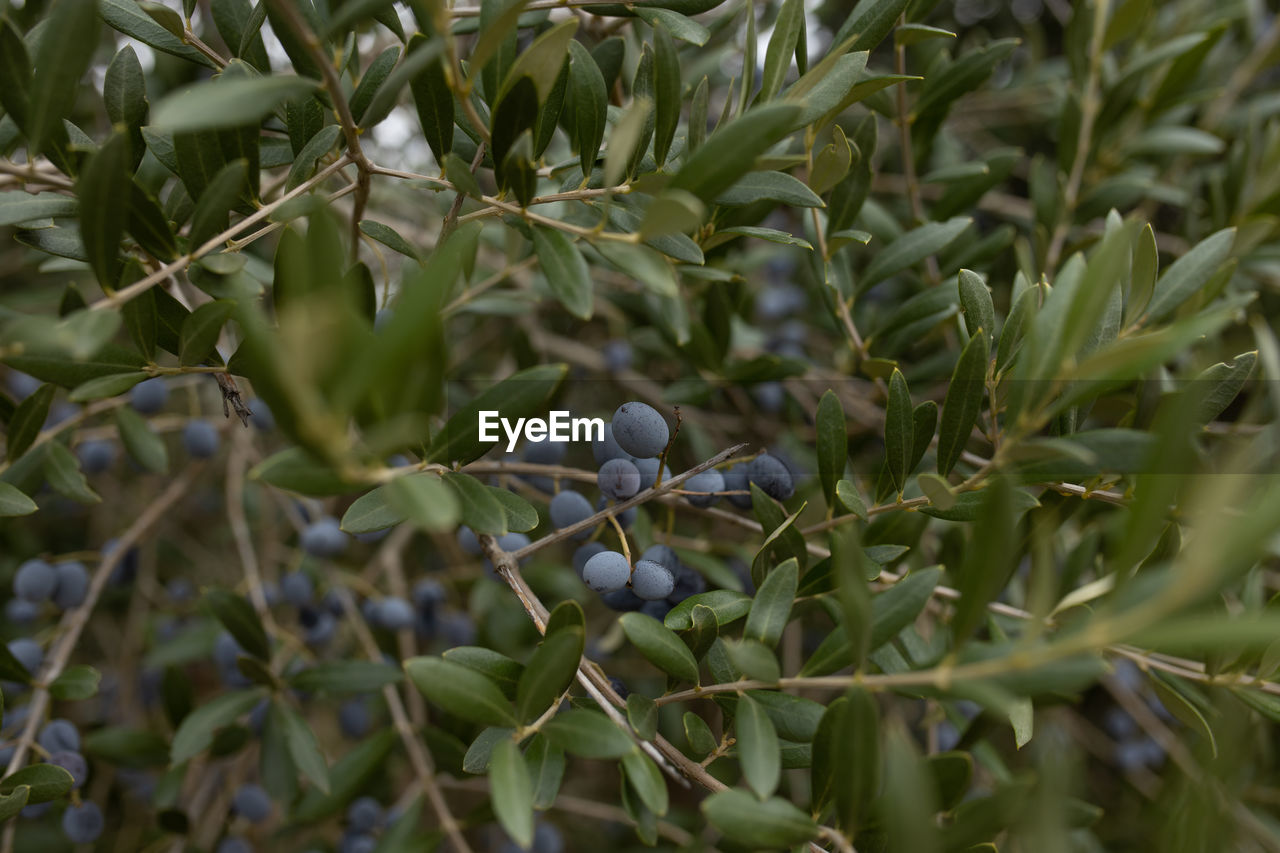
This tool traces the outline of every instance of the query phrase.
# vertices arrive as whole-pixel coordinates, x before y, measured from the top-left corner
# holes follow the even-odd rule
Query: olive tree
[[[1274,725],[1280,718],[1276,338],[1279,20],[1256,2],[877,0],[477,0],[0,0],[0,420],[1,598],[0,849],[407,851],[666,849],[865,851],[1262,850],[1279,846]]]

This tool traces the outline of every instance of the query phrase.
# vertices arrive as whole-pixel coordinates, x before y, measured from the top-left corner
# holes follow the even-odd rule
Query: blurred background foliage
[[[0,464],[0,577],[16,581],[3,617],[0,850],[246,850],[676,849],[1265,851],[1280,849],[1275,722],[1280,721],[1276,335],[1280,193],[1280,20],[1261,0],[969,0],[533,2],[413,0],[0,0],[0,332],[6,460]],[[510,455],[477,436],[476,410],[606,417],[628,399],[653,404],[680,430],[665,459],[677,476],[625,505],[595,504],[596,455],[531,444]],[[672,547],[687,586],[638,610],[589,594],[571,569],[575,545],[548,520],[548,495],[572,486],[602,511],[582,528],[610,548]],[[766,449],[789,469],[794,496],[742,479],[710,510],[680,497],[681,473],[709,461],[725,473]],[[31,559],[89,567],[82,598],[27,601],[17,571]],[[55,769],[41,733],[49,715],[76,722],[88,781]],[[83,801],[101,807],[105,826],[90,838],[64,828]],[[260,819],[239,795],[260,783],[273,804]],[[367,795],[389,810],[367,826]]]

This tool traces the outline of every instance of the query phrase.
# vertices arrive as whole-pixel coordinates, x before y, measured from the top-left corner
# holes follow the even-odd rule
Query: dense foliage
[[[0,463],[0,680],[0,850],[334,851],[682,849],[855,851],[1280,850],[1280,676],[1277,296],[1280,211],[1280,20],[1256,0],[954,0],[642,0],[480,0],[477,6],[433,0],[0,0],[0,351],[5,460]],[[491,441],[480,414],[543,419],[554,410],[610,422],[594,441]]]

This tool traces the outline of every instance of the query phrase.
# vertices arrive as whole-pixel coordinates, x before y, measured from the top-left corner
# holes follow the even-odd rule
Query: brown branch
[[[461,826],[452,813],[436,780],[432,757],[415,733],[401,698],[394,685],[383,686],[382,691],[396,730],[404,746],[413,770],[435,813],[457,853],[473,853],[462,833]],[[340,583],[335,582],[331,585],[337,593],[358,640],[371,661],[381,662],[382,654],[349,590]]]
[[[372,165],[363,151],[360,140],[360,130],[352,114],[331,56],[327,55],[317,34],[313,32],[308,24],[291,0],[270,0],[285,19],[288,25],[303,42],[312,59],[319,68],[345,138],[348,154],[358,170],[351,220],[352,242],[351,250],[354,256],[358,253],[359,239],[359,226],[368,198],[371,180]]]
[[[1058,216],[1046,254],[1044,269],[1047,273],[1055,270],[1073,219],[1091,143],[1095,121],[1101,106],[1099,92],[1103,51],[1109,0],[1095,0],[1093,11],[1093,29],[1091,37],[1088,70],[1081,105],[1081,120],[1072,164],[1063,193],[1062,203],[1058,210]]]

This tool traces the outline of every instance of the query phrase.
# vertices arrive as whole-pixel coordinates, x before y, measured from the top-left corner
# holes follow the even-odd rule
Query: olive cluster
[[[579,490],[567,488],[556,489],[556,478],[540,475],[527,478],[530,486],[551,494],[548,510],[552,525],[558,530],[569,528],[670,479],[673,473],[663,460],[672,438],[671,428],[661,413],[646,403],[631,401],[620,405],[591,450],[597,466],[598,499],[594,502]],[[701,573],[684,565],[674,550],[659,543],[644,550],[633,560],[629,551],[611,550],[595,539],[602,529],[589,527],[572,533],[573,540],[584,541],[573,554],[573,565],[581,580],[611,608],[620,611],[640,610],[661,619],[670,608],[707,587]],[[777,457],[763,452],[750,461],[724,468],[710,468],[685,480],[678,491],[691,506],[710,508],[723,498],[739,509],[751,508],[751,483],[773,499],[786,500],[795,493],[793,472]],[[565,445],[542,442],[525,446],[522,461],[553,466],[562,462]],[[531,541],[524,533],[509,533],[496,542],[506,552],[518,551]],[[457,539],[465,552],[479,556],[482,552],[477,535],[463,526]],[[628,507],[612,515],[623,538],[636,519],[636,507]]]

